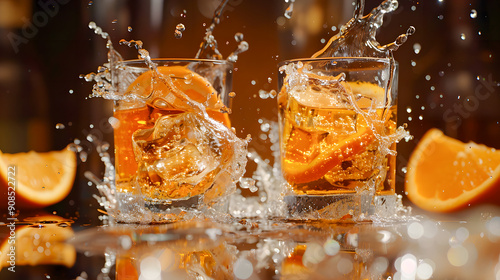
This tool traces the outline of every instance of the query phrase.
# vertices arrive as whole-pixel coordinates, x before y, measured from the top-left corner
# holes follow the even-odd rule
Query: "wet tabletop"
[[[217,279],[500,279],[500,209],[493,207],[483,207],[452,215],[430,217],[416,214],[363,222],[294,221],[279,219],[258,220],[244,219],[227,219],[223,222],[205,219],[166,224],[143,225],[139,224],[111,224],[102,216],[105,221],[88,223],[77,217],[64,218],[53,214],[31,213],[27,216],[19,215],[12,234],[9,220],[4,217],[1,229],[2,253],[7,250],[2,260],[1,279]],[[9,271],[9,237],[14,234],[16,243],[15,260],[15,273]]]

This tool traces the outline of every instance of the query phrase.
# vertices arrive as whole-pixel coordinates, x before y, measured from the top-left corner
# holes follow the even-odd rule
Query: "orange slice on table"
[[[407,168],[405,188],[409,199],[417,206],[428,211],[441,212],[450,212],[483,203],[492,203],[500,205],[500,151],[471,142],[465,143],[447,136],[437,129],[431,129],[424,135],[411,155]]]
[[[322,141],[327,144],[315,143],[308,133],[299,129],[294,130],[294,133],[287,144],[286,156],[282,163],[283,176],[288,182],[298,184],[305,183],[317,180],[324,176],[330,170],[352,156],[363,152],[366,148],[375,138],[371,129],[365,126],[361,126],[357,132],[346,138],[339,141],[329,140],[330,135],[326,136]],[[321,146],[320,150],[316,152],[312,159],[300,155],[310,147],[316,145]]]
[[[61,227],[56,223],[44,223],[44,224],[28,226],[26,225],[21,226],[16,225],[14,238],[7,238],[0,244],[0,269],[7,267],[7,270],[13,263],[15,266],[28,265],[32,266],[37,265],[63,265],[67,267],[71,267],[75,264],[76,258],[76,249],[71,245],[64,242],[74,236],[73,230],[69,227]],[[60,221],[65,221],[61,217],[50,215],[37,217],[37,220]],[[12,251],[10,247],[15,247],[15,257],[14,262],[10,263]]]
[[[209,116],[230,128],[230,122],[228,114],[220,111],[223,106],[222,102],[218,96],[216,91],[207,79],[183,66],[159,66],[157,69],[160,74],[171,78],[173,84],[176,88],[184,93],[193,100],[206,106],[206,109]],[[182,100],[171,95],[171,91],[165,83],[157,79],[154,81],[152,71],[147,71],[139,76],[129,87],[127,91],[137,93],[142,96],[148,96],[154,88],[155,92],[153,98],[163,98],[173,105],[174,109],[182,108],[186,106]]]
[[[7,197],[11,196],[9,193],[15,192],[15,209],[24,208],[34,208],[52,205],[64,199],[71,191],[74,181],[76,173],[76,154],[67,147],[60,151],[54,151],[43,153],[39,153],[32,151],[27,153],[5,154],[0,151],[0,189],[3,194],[3,201],[0,207],[7,208]],[[15,190],[11,187],[15,185]]]

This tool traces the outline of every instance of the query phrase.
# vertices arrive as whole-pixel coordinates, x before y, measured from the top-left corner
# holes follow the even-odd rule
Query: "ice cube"
[[[233,132],[221,124],[215,121],[191,112],[180,113],[160,117],[153,128],[140,130],[134,133],[133,140],[135,157],[138,164],[138,172],[135,180],[144,195],[150,198],[162,200],[169,199],[185,199],[198,195],[205,194],[212,188],[216,188],[215,193],[212,189],[209,195],[210,199],[216,200],[224,195],[231,187],[231,183],[239,179],[243,172],[246,161],[245,154],[246,142],[236,137]]]

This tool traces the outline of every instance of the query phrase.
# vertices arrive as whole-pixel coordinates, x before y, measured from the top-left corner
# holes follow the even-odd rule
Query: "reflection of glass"
[[[85,252],[85,256],[92,254],[107,254],[106,267],[112,267],[116,256],[116,279],[187,279],[402,279],[406,277],[410,279],[495,279],[494,274],[499,272],[500,235],[497,230],[500,225],[500,213],[497,208],[489,207],[463,213],[461,220],[443,222],[421,217],[383,223],[330,223],[310,221],[294,221],[290,223],[271,221],[260,223],[249,221],[225,225],[208,222],[186,222],[146,226],[125,224],[80,230],[71,242],[79,252]]]
[[[220,111],[228,101],[228,95],[231,88],[232,72],[232,63],[226,61],[194,60],[153,60],[157,65],[157,71],[153,71],[141,60],[118,62],[117,73],[112,80],[121,99],[114,102],[114,123],[116,179],[118,191],[144,195],[146,199],[155,202],[179,200],[185,202],[189,199],[205,193],[212,185],[215,179],[217,158],[224,157],[212,148],[209,136],[194,115],[189,113],[196,109],[191,100],[201,103],[205,106],[208,116],[228,126],[230,125],[227,113]],[[187,204],[197,204],[197,199],[194,200]]]
[[[279,104],[281,147],[281,164],[283,174],[292,194],[287,202],[302,204],[306,208],[312,206],[322,208],[333,203],[338,209],[322,210],[321,218],[339,218],[350,213],[349,210],[359,210],[358,214],[366,212],[365,205],[356,194],[395,194],[395,156],[392,155],[395,145],[391,137],[396,132],[396,117],[397,77],[390,85],[391,75],[390,59],[366,58],[328,58],[285,61],[281,70]]]

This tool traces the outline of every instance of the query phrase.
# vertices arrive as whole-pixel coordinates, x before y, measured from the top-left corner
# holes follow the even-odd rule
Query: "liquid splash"
[[[104,207],[113,220],[128,222],[144,223],[168,221],[174,221],[178,219],[189,219],[207,214],[218,213],[216,209],[223,208],[228,204],[223,199],[235,189],[235,183],[243,174],[246,163],[246,149],[249,139],[244,140],[237,137],[233,131],[207,114],[207,104],[203,104],[194,100],[175,85],[173,81],[174,77],[162,74],[158,66],[150,56],[149,52],[143,48],[143,42],[139,40],[120,40],[120,44],[137,49],[139,58],[143,60],[151,72],[152,76],[152,90],[150,94],[146,94],[127,90],[126,95],[119,87],[119,79],[129,79],[134,80],[138,76],[128,75],[122,56],[114,48],[108,33],[104,32],[93,21],[88,26],[107,41],[108,55],[108,63],[99,67],[97,73],[91,73],[80,76],[86,80],[95,82],[91,97],[102,97],[108,100],[134,102],[156,108],[160,103],[184,112],[174,118],[159,118],[153,127],[134,132],[134,151],[136,159],[141,158],[138,164],[140,170],[144,169],[151,170],[146,159],[151,157],[143,153],[150,153],[143,149],[147,145],[150,133],[153,137],[161,137],[168,136],[162,130],[170,126],[171,120],[178,121],[196,122],[196,129],[201,128],[202,134],[215,138],[207,141],[201,139],[188,141],[204,141],[221,156],[219,166],[211,168],[210,176],[215,176],[213,186],[199,198],[203,201],[203,205],[191,211],[186,211],[184,207],[170,208],[161,212],[144,206],[145,197],[141,194],[117,191],[115,172],[111,157],[107,150],[110,145],[101,142],[96,137],[89,135],[86,139],[94,144],[105,167],[104,177],[102,180],[90,172],[85,172],[85,176],[96,185],[100,195],[95,197],[99,204]],[[216,47],[216,41],[211,34],[222,13],[224,2],[216,12],[216,18],[207,32],[209,40],[212,44],[207,44],[215,55],[219,53]],[[205,75],[218,75],[219,67],[195,69],[195,64],[186,66],[192,71]],[[228,60],[234,63],[237,59],[237,55],[248,48],[241,33],[236,36],[242,47],[229,56]],[[120,120],[112,116],[109,121],[113,127],[120,127]],[[139,174],[132,180],[138,184],[146,182]],[[223,104],[218,104],[216,108],[223,112],[231,111]],[[80,156],[86,152],[75,143],[75,150],[80,150]],[[223,58],[222,56],[212,55],[211,59]],[[204,177],[197,176],[194,180],[205,180]],[[191,83],[191,79],[186,79],[185,84]],[[184,26],[177,25],[178,32]],[[155,90],[156,86],[166,90]],[[150,172],[146,173],[139,173],[149,176]],[[161,96],[166,91],[167,97]]]
[[[295,0],[285,0],[285,3],[289,3],[289,5],[286,9],[284,13],[284,15],[287,19],[291,19],[293,13],[294,5]]]
[[[387,108],[391,106],[392,101],[391,97],[392,87],[394,83],[394,76],[396,72],[396,63],[394,59],[393,52],[406,42],[409,36],[415,34],[415,28],[411,25],[405,34],[401,34],[394,42],[385,45],[381,45],[375,38],[377,30],[383,25],[383,18],[385,14],[393,12],[397,9],[399,4],[397,0],[385,0],[379,6],[375,8],[367,15],[363,15],[364,12],[365,0],[356,0],[354,15],[350,21],[341,27],[339,33],[331,38],[324,48],[314,54],[311,58],[346,57],[372,57],[389,59],[390,65],[390,70],[387,84],[385,106]],[[393,135],[385,135],[375,134],[378,139],[384,143],[383,148],[385,154],[395,155],[395,152],[388,147],[393,143],[398,142],[403,138],[408,142],[412,137],[403,127],[399,127]],[[354,96],[349,95],[351,103],[355,108],[357,112],[361,114],[367,119],[373,118],[375,116],[369,116],[357,106]],[[302,75],[299,73],[295,73],[294,67],[290,66],[287,70],[293,75]],[[381,119],[387,119],[387,109]],[[296,79],[300,80],[299,77],[292,77],[288,80]],[[337,82],[342,82],[344,78],[340,77]],[[377,124],[372,123],[372,129]]]
[[[280,72],[283,76],[283,88],[278,98],[279,106],[286,106],[289,94],[293,100],[299,100],[301,95],[293,94],[297,92],[325,92],[315,94],[317,101],[309,100],[314,98],[310,96],[305,104],[312,104],[330,102],[331,108],[350,110],[366,122],[367,128],[372,131],[377,143],[377,154],[373,160],[377,170],[375,180],[370,183],[368,189],[357,189],[357,199],[361,200],[355,204],[361,204],[362,213],[357,213],[352,217],[356,220],[388,218],[398,213],[406,213],[400,198],[395,195],[381,201],[375,194],[375,185],[382,184],[386,177],[384,160],[389,156],[395,156],[394,144],[403,139],[408,141],[412,138],[403,126],[396,128],[394,112],[393,89],[397,67],[393,54],[415,31],[414,27],[409,28],[406,33],[399,36],[394,42],[384,45],[379,44],[375,37],[377,30],[383,25],[383,16],[397,9],[398,5],[398,0],[385,0],[367,15],[363,15],[365,0],[357,0],[355,4],[355,10],[353,18],[340,29],[339,33],[331,38],[324,48],[315,53],[310,61],[291,62],[280,67]],[[381,63],[387,63],[388,69],[375,79],[380,84],[382,79],[383,83],[375,86],[378,98],[373,97],[364,97],[360,93],[355,94],[355,88],[372,91],[362,84],[356,85],[346,80],[346,73],[341,73],[335,77],[324,74],[321,69],[313,69],[316,63],[321,64],[319,59],[340,58],[347,59],[353,57],[380,58]],[[311,219],[330,217],[342,212],[352,212],[341,202],[338,206],[334,204],[308,213]],[[368,98],[368,106],[359,106],[362,98]],[[391,206],[387,207],[386,199],[390,200]],[[286,13],[293,9],[292,4]],[[388,211],[376,211],[381,208]],[[386,128],[389,123],[392,129]],[[289,203],[301,203],[298,201]]]
[[[211,25],[206,30],[205,36],[195,57],[196,58],[222,60],[223,56],[218,49],[218,45],[216,40],[213,34],[216,26],[220,23],[222,14],[224,9],[230,0],[222,0],[221,4],[217,8],[214,13]],[[243,40],[243,34],[238,32],[235,36],[235,41],[239,43],[237,49],[232,53],[228,56],[227,60],[231,62],[236,62],[239,54],[248,50],[249,46],[248,42]]]
[[[365,0],[356,0],[355,10],[353,18],[347,23],[341,27],[339,33],[331,38],[324,48],[314,54],[312,58],[333,57],[368,57],[391,58],[392,52],[397,50],[401,45],[405,43],[410,35],[414,34],[415,28],[411,26],[406,33],[401,35],[393,42],[382,46],[375,38],[377,30],[383,25],[383,18],[385,14],[395,11],[399,5],[397,0],[386,0],[377,7],[372,10],[368,15],[363,16]]]

